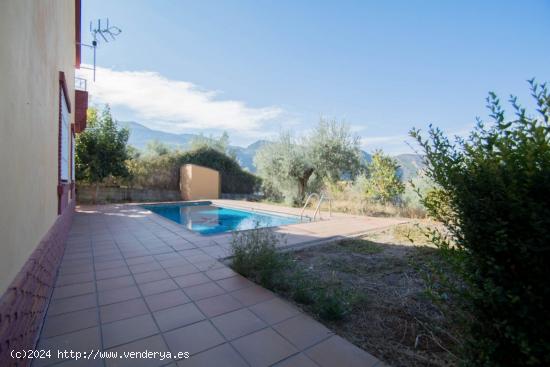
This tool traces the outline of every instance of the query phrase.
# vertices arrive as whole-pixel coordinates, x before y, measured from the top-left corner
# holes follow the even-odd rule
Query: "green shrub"
[[[350,293],[342,289],[340,283],[334,279],[327,281],[318,279],[297,267],[288,254],[277,252],[276,245],[282,239],[269,228],[258,228],[249,231],[237,232],[233,235],[231,246],[233,251],[232,268],[240,274],[260,284],[265,287],[283,294],[297,302],[309,307],[322,319],[332,321],[342,319],[351,310],[352,300]]]
[[[317,291],[314,297],[315,301],[314,308],[318,315],[323,319],[329,321],[335,321],[343,319],[351,310],[350,296],[347,292],[338,287],[326,287],[328,288],[321,289]]]
[[[281,270],[286,267],[288,263],[286,257],[276,251],[276,245],[280,239],[270,228],[258,228],[247,231],[239,232],[234,233],[231,244],[233,252],[232,266],[234,270],[244,276],[252,279],[262,285],[268,288],[273,289],[276,284],[281,281]]]
[[[179,190],[179,175],[180,167],[185,164],[195,164],[211,168],[220,172],[221,178],[221,189],[222,193],[250,194],[255,192],[259,189],[261,181],[258,177],[248,172],[243,170],[235,159],[215,149],[206,147],[203,147],[198,149],[184,152],[178,151],[169,151],[162,154],[147,154],[135,157],[127,162],[132,178],[129,184],[136,187],[160,188],[164,189]]]
[[[510,122],[505,120],[504,112],[496,95],[491,93],[487,100],[494,123],[489,128],[480,121],[467,139],[456,138],[452,143],[439,129],[430,126],[428,139],[423,138],[417,129],[410,134],[417,139],[425,154],[428,175],[442,190],[425,198],[424,203],[432,214],[446,225],[450,238],[435,234],[434,243],[443,250],[444,257],[462,279],[465,286],[452,289],[453,296],[460,297],[473,316],[465,320],[470,334],[465,344],[464,357],[465,364],[475,366],[527,366],[550,365],[550,287],[547,268],[550,261],[550,98],[547,88],[530,81],[531,91],[537,105],[538,115],[528,115],[513,96],[510,100],[516,115]]]
[[[195,164],[211,168],[220,172],[222,183],[221,191],[224,193],[251,194],[258,190],[261,183],[260,179],[254,175],[248,172],[243,170],[235,159],[215,149],[204,147],[192,151],[186,152],[179,156],[177,161],[180,166],[184,164]]]

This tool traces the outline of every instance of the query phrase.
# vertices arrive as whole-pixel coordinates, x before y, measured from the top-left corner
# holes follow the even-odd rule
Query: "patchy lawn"
[[[392,366],[452,366],[458,363],[453,353],[458,347],[460,333],[457,324],[447,318],[430,297],[427,290],[438,288],[437,277],[429,270],[435,267],[443,269],[436,249],[427,245],[423,232],[414,224],[405,224],[367,235],[361,238],[345,240],[284,254],[277,252],[271,244],[278,239],[269,230],[240,235],[233,265],[235,270],[286,298],[325,324],[335,332]],[[447,310],[453,308],[450,300],[445,300]]]
[[[324,283],[329,282],[360,296],[351,298],[351,309],[342,320],[334,321],[321,320],[338,334],[371,353],[392,366],[450,366],[458,364],[453,352],[457,348],[458,330],[454,324],[443,315],[427,295],[426,275],[429,264],[438,261],[436,250],[430,247],[412,245],[409,238],[414,239],[415,243],[425,244],[425,238],[421,231],[413,225],[399,225],[392,228],[357,239],[352,239],[295,252],[292,256],[299,267],[305,269],[314,278]],[[307,306],[302,308],[311,313],[312,309]],[[314,317],[320,317],[312,311]]]

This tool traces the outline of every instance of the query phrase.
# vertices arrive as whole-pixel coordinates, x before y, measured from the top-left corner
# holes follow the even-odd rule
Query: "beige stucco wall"
[[[197,165],[189,164],[181,166],[180,173],[180,188],[183,200],[214,199],[218,199],[220,195],[221,182],[219,172],[209,168]]]
[[[72,108],[74,109],[75,17],[75,0],[1,0],[0,5],[0,295],[4,291],[55,220],[57,216],[58,148],[59,71],[65,72]]]

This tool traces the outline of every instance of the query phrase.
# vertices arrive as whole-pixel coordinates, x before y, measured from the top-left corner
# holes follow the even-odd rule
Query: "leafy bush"
[[[372,161],[368,164],[367,169],[368,173],[357,178],[355,184],[358,190],[368,199],[382,203],[395,202],[404,191],[404,185],[401,181],[398,171],[399,166],[396,160],[385,154],[381,150],[377,150],[372,157]]]
[[[507,121],[497,96],[491,92],[487,100],[494,124],[488,127],[479,119],[475,129],[467,139],[456,138],[453,143],[438,129],[430,126],[428,139],[424,139],[417,129],[410,131],[424,150],[427,166],[427,174],[442,190],[425,198],[424,203],[431,212],[446,225],[451,238],[435,234],[434,243],[443,250],[453,268],[462,278],[467,288],[452,289],[454,295],[462,298],[474,317],[466,320],[470,335],[465,345],[464,357],[466,365],[479,366],[527,366],[550,365],[550,319],[547,314],[550,307],[550,287],[547,268],[550,261],[550,158],[550,97],[546,86],[530,81],[531,91],[537,105],[538,118],[527,114],[512,96],[510,100],[516,115],[513,120]]]
[[[231,244],[233,252],[233,257],[232,266],[234,270],[244,276],[252,279],[262,285],[269,288],[273,288],[277,281],[282,269],[287,265],[286,259],[276,251],[276,245],[279,240],[278,236],[269,228],[258,228],[247,231],[239,232],[234,233]]]
[[[134,158],[127,163],[133,179],[128,183],[133,186],[144,187],[149,187],[179,190],[179,171],[182,164],[195,164],[211,168],[220,172],[222,184],[222,193],[250,194],[258,190],[261,182],[259,178],[252,174],[243,170],[236,160],[215,149],[206,147],[202,147],[195,150],[185,152],[177,151],[169,151],[162,154],[147,154]],[[156,146],[155,151],[160,150]]]
[[[111,176],[120,177],[124,177],[128,176],[128,171],[125,163],[129,156],[127,145],[129,134],[128,129],[122,129],[118,128],[112,117],[109,106],[106,106],[100,115],[96,108],[89,108],[87,114],[87,129],[76,137],[75,156],[76,180],[97,184],[102,182],[107,178]]]
[[[320,317],[325,320],[334,321],[343,319],[351,310],[351,304],[348,293],[338,287],[332,287],[319,290],[315,293],[315,303],[314,308]]]
[[[316,279],[297,267],[291,259],[290,255],[281,253],[276,250],[276,245],[283,239],[274,233],[271,228],[257,228],[252,230],[234,233],[231,244],[233,252],[232,267],[235,271],[267,288],[284,294],[295,301],[309,307],[323,319],[332,321],[341,319],[351,310],[351,297],[347,291],[341,289],[340,284],[333,280],[327,282],[320,279]]]

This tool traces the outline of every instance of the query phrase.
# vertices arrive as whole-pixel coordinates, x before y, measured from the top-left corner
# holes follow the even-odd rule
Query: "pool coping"
[[[278,245],[278,251],[294,251],[343,239],[359,237],[370,232],[385,229],[397,224],[407,223],[411,219],[401,218],[384,218],[352,215],[343,213],[333,213],[331,217],[325,217],[315,221],[304,222],[264,228],[269,228],[286,240]],[[244,209],[296,216],[295,212],[302,209],[279,206],[275,206],[277,210],[266,210],[266,206],[271,207],[275,205],[238,200],[220,199],[203,200],[136,203],[131,203],[100,205],[95,205],[94,208],[116,206],[124,208],[133,208],[138,207],[147,213],[154,221],[164,223],[163,227],[172,231],[170,227],[186,231],[189,235],[198,237],[199,241],[206,242],[223,247],[228,252],[230,241],[236,233],[249,231],[254,229],[224,232],[215,234],[206,235],[190,230],[182,224],[166,218],[143,207],[143,205],[163,205],[208,201],[219,206],[240,210]],[[359,222],[355,230],[334,230],[332,234],[323,234],[323,229],[349,221]],[[373,221],[379,223],[364,228],[361,224]],[[220,260],[230,259],[233,255],[215,256]],[[317,229],[313,226],[323,224],[322,230]],[[302,241],[298,238],[306,236],[304,237],[313,237]],[[252,205],[263,207],[260,209],[253,209]]]

